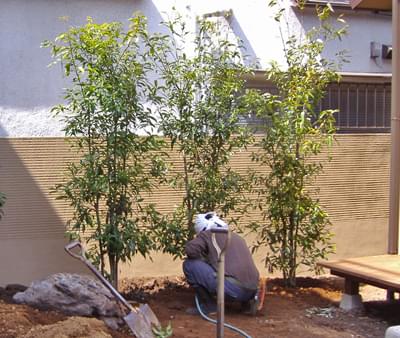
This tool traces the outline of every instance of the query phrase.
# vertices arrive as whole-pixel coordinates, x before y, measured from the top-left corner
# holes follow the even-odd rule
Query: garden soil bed
[[[253,337],[383,337],[387,326],[400,324],[400,302],[386,303],[384,291],[368,286],[363,286],[360,291],[365,301],[365,312],[344,312],[338,308],[342,287],[340,279],[330,278],[298,278],[298,288],[292,289],[283,287],[280,279],[268,279],[264,308],[254,317],[240,313],[239,307],[231,304],[226,311],[226,322],[243,330]],[[215,337],[215,326],[200,317],[186,314],[185,309],[193,306],[193,292],[180,277],[169,278],[124,280],[120,283],[123,294],[127,299],[148,302],[164,326],[171,322],[174,337],[188,338],[199,337]],[[100,328],[89,329],[91,325],[96,325],[91,322],[86,326],[79,322],[80,318],[70,318],[69,324],[65,326],[66,315],[52,311],[42,311],[23,305],[17,305],[12,302],[12,295],[18,290],[18,286],[9,286],[0,289],[0,338],[23,337],[33,328],[38,331],[37,335],[30,333],[29,337],[43,338],[40,330],[45,325],[56,324],[50,337],[102,337]],[[117,338],[132,337],[127,329],[119,331],[109,331],[104,334]],[[239,335],[226,329],[224,337],[239,337]],[[75,331],[79,325],[80,333]]]

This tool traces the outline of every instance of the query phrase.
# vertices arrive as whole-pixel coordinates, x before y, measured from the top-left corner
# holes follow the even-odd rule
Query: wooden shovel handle
[[[65,246],[65,250],[68,254],[77,259],[80,259],[84,258],[84,254],[85,254],[84,250],[80,242],[78,241],[72,241]],[[76,248],[74,247],[79,247],[80,251],[79,254],[73,252],[72,249]]]

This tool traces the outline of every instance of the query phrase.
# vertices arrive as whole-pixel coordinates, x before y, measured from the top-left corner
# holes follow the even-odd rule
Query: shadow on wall
[[[259,59],[258,59],[255,51],[250,42],[247,38],[239,22],[235,16],[234,13],[231,17],[230,24],[232,30],[237,37],[242,41],[243,47],[241,51],[244,60],[246,60],[246,66],[252,67],[254,69],[261,69],[261,65]]]
[[[3,128],[1,124],[0,125],[0,137],[7,137],[8,135],[7,131]],[[1,162],[0,165],[1,167]]]
[[[64,235],[66,222],[70,210],[67,205],[55,200],[55,196],[50,195],[51,188],[62,179],[66,162],[72,160],[69,148],[63,138],[45,137],[36,137],[39,125],[44,123],[41,114],[31,120],[22,118],[20,122],[15,115],[32,111],[37,107],[48,107],[60,102],[61,93],[65,83],[59,68],[47,69],[50,59],[50,51],[39,48],[43,40],[53,38],[68,28],[58,18],[62,16],[68,16],[72,19],[67,26],[85,24],[87,16],[91,16],[98,22],[119,20],[124,23],[138,9],[153,20],[149,28],[154,30],[162,18],[152,1],[139,0],[135,1],[119,0],[114,1],[98,0],[95,7],[92,0],[48,2],[44,0],[34,2],[23,0],[16,5],[13,1],[7,0],[2,5],[7,15],[0,15],[0,36],[5,43],[4,49],[0,51],[0,65],[7,69],[3,83],[0,88],[4,95],[0,99],[0,106],[10,108],[9,130],[13,129],[12,133],[8,133],[6,127],[0,125],[0,190],[6,194],[7,198],[4,210],[5,214],[0,223],[0,285],[15,283],[27,284],[35,280],[57,272],[87,272],[84,266],[66,254],[63,249],[67,241]],[[1,55],[18,55],[17,62],[9,62],[10,58],[1,58]],[[49,128],[45,134],[39,135],[54,136],[54,131]],[[22,24],[18,30],[13,29],[16,20]],[[18,135],[22,138],[9,138],[10,135]]]
[[[61,179],[63,170],[59,167],[62,161],[55,161],[59,153],[61,142],[66,143],[61,139],[46,139],[40,138],[24,139],[0,138],[0,190],[5,193],[7,198],[4,210],[4,216],[0,222],[0,272],[0,286],[12,283],[28,284],[32,281],[59,272],[86,272],[79,263],[74,260],[64,252],[64,245],[68,242],[64,235],[65,229],[65,217],[61,213],[67,210],[66,206],[55,204],[54,197],[49,195],[50,188]]]

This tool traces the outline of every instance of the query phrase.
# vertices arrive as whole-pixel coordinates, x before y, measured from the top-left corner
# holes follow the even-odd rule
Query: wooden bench
[[[378,256],[371,256],[336,260],[334,261],[318,262],[319,266],[330,269],[330,273],[345,278],[345,283],[344,292],[340,306],[344,309],[348,310],[362,307],[362,301],[359,292],[359,284],[363,283],[375,286],[387,290],[389,300],[394,299],[394,292],[400,292],[400,255],[380,255]]]

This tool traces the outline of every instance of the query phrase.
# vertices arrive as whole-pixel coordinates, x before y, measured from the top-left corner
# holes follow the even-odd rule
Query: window
[[[305,5],[310,6],[321,5],[325,5],[329,2],[331,6],[355,9],[364,9],[377,10],[392,11],[392,0],[307,0]],[[297,5],[300,0],[294,0],[294,4]]]
[[[255,89],[263,93],[270,93],[274,95],[278,95],[278,90],[271,82],[266,80],[263,73],[259,72],[256,72],[255,78],[248,78],[246,83],[246,87],[250,89]],[[254,113],[250,112],[245,116],[240,119],[240,124],[249,126],[255,133],[265,130],[259,126],[261,125],[268,124],[268,122],[261,118],[256,116]]]
[[[308,0],[306,3],[306,5],[325,5],[328,3],[329,3],[333,6],[343,7],[347,7],[350,8],[350,4],[351,0]],[[296,3],[298,2],[297,0]]]
[[[328,87],[327,93],[320,105],[320,110],[329,109],[337,109],[340,111],[335,114],[337,128],[339,132],[390,132],[390,115],[391,93],[391,87],[390,83],[358,82],[342,82],[338,84],[333,84]]]
[[[385,10],[387,11],[392,10],[392,0],[350,0],[350,4],[353,9],[364,9],[381,10]]]
[[[335,115],[337,128],[339,133],[353,133],[357,132],[378,133],[389,133],[391,120],[391,78],[390,74],[343,74],[341,82],[329,85],[326,95],[319,105],[319,110],[332,109],[340,110]],[[277,94],[277,89],[273,84],[263,79],[261,72],[253,78],[248,80],[247,87],[256,89],[274,94]],[[257,129],[257,124],[264,122],[252,114],[245,116],[242,122]]]

